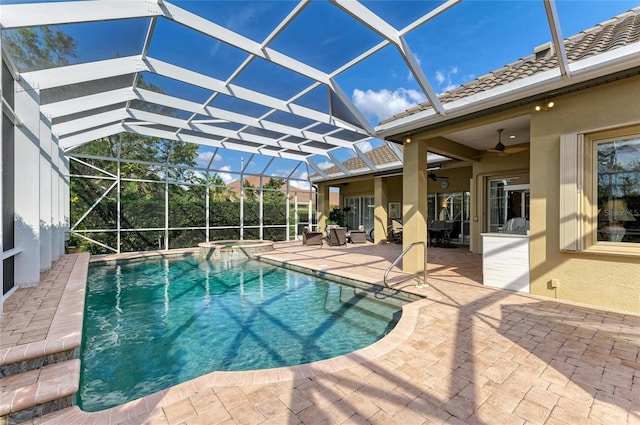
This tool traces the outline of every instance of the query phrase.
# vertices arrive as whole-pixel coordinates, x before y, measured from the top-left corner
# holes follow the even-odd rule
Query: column
[[[23,80],[16,81],[15,106],[16,115],[21,119],[23,125],[16,128],[15,139],[15,164],[16,168],[15,189],[15,247],[23,250],[15,258],[15,284],[21,286],[35,285],[39,282],[40,260],[40,155],[39,137],[40,127],[39,94]]]
[[[60,209],[61,201],[59,194],[60,181],[63,177],[60,170],[61,156],[65,154],[59,147],[57,143],[57,139],[52,138],[52,158],[51,181],[51,201],[52,223],[51,260],[56,261],[64,252],[64,227],[61,218],[61,213]]]
[[[60,165],[61,179],[59,182],[59,193],[61,205],[60,204],[61,209],[63,226],[62,231],[63,236],[62,240],[63,250],[64,248],[64,236],[70,227],[70,180],[69,173],[70,171],[69,160],[66,156],[62,156]]]
[[[318,219],[318,232],[325,232],[325,221],[329,216],[329,192],[330,186],[325,184],[321,183],[318,186],[318,199],[317,203]]]
[[[40,271],[46,271],[51,267],[53,254],[52,253],[53,234],[52,227],[52,194],[51,190],[52,184],[52,174],[53,148],[51,138],[51,123],[49,119],[41,114],[40,119],[39,140],[40,144],[39,173],[39,178],[40,194],[39,198],[40,206]]]
[[[381,177],[374,177],[374,244],[380,244],[386,242],[386,237],[388,218],[388,212],[387,208],[388,203],[387,190],[387,178]]]
[[[413,242],[422,241],[426,243],[427,239],[427,146],[425,142],[415,140],[404,145],[403,193],[403,204],[402,208],[403,222],[403,249],[407,248]],[[417,246],[406,254],[402,263],[404,272],[417,273],[424,271],[424,251]]]

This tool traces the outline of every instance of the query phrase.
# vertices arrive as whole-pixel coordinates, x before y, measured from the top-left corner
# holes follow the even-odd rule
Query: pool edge
[[[349,278],[324,271],[264,258],[257,257],[256,260],[269,264],[325,278],[349,285],[368,288],[380,288],[383,293],[394,295],[399,292],[416,301],[409,302],[402,307],[402,314],[396,326],[385,336],[372,344],[347,354],[306,364],[248,371],[214,371],[171,387],[126,403],[96,412],[85,412],[75,405],[67,409],[75,415],[87,416],[93,419],[106,418],[110,421],[124,414],[123,420],[150,414],[157,409],[164,407],[177,401],[214,387],[228,387],[280,383],[308,379],[318,376],[339,371],[374,360],[390,352],[407,340],[414,331],[418,323],[421,309],[434,301],[425,297],[391,288],[385,288],[372,283]],[[157,256],[174,257],[198,255],[197,249],[182,249],[173,251],[158,251],[141,253],[119,254],[120,258],[96,259],[95,263],[102,264],[117,263],[125,261],[143,259]]]

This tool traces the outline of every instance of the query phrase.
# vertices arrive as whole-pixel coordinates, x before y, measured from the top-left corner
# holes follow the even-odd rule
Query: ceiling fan
[[[434,181],[436,181],[439,179],[448,179],[448,177],[446,176],[439,176],[435,174],[436,173],[432,171],[430,172],[429,172],[427,177]]]
[[[501,136],[504,129],[498,129],[498,141],[494,148],[490,148],[485,151],[497,154],[497,156],[510,156],[510,155],[528,150],[528,147],[520,146],[508,147],[503,144],[501,140]]]

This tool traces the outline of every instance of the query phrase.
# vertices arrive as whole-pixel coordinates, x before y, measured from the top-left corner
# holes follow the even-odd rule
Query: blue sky
[[[542,0],[504,1],[465,0],[407,35],[407,40],[435,91],[441,93],[505,65],[533,52],[533,48],[551,40]],[[328,2],[322,0],[312,2],[269,46],[326,72],[330,72],[382,39]],[[426,99],[395,48],[389,46],[355,67],[336,76],[336,80],[363,112],[372,125]],[[150,56],[178,64],[188,63],[191,69],[219,79],[226,79],[246,57],[245,53],[180,26],[168,20],[159,20],[149,52]],[[291,10],[296,3],[291,1],[176,1],[176,4],[256,41],[261,42]],[[148,24],[148,18],[67,26],[68,31],[78,39],[78,63],[140,53]],[[563,37],[568,37],[633,7],[640,6],[640,1],[586,0],[558,0],[556,3]],[[309,79],[257,59],[233,82],[244,87],[265,90],[269,94],[285,98],[311,84]],[[415,18],[439,5],[439,1],[366,1],[362,3],[399,29]],[[201,89],[182,86],[178,90],[198,101],[207,96]],[[300,101],[311,105],[326,100],[326,93],[318,93]],[[23,0],[0,0],[0,4],[29,3]]]
[[[551,40],[542,1],[506,1],[498,2],[476,1],[464,1],[408,36],[409,45],[420,61],[426,75],[436,92],[441,93],[488,73],[532,53],[535,47]],[[378,121],[425,100],[424,96],[407,70],[386,67],[381,62],[365,81],[354,76],[343,82],[345,90],[352,94],[354,100],[365,112],[372,123]],[[592,1],[561,1],[556,2],[563,37],[568,37],[640,4],[640,2]]]
[[[408,34],[406,40],[436,92],[441,93],[531,54],[535,47],[552,40],[542,0],[500,1],[465,0]],[[325,72],[331,72],[381,41],[380,37],[327,1],[314,1],[268,46]],[[336,81],[374,127],[380,121],[427,99],[394,46],[388,46],[363,62],[335,76]],[[219,79],[226,80],[246,57],[245,53],[168,20],[160,19],[157,24],[148,55]],[[296,4],[290,1],[172,1],[176,5],[261,43]],[[64,26],[66,31],[78,40],[78,63],[140,53],[148,27],[148,18]],[[563,37],[568,37],[639,5],[640,1],[585,0],[557,0],[556,4]],[[308,78],[261,60],[254,60],[233,82],[238,85],[286,99],[313,83]],[[399,30],[412,20],[438,6],[442,1],[397,1],[363,0],[363,4]],[[211,95],[205,90],[147,73],[144,78],[164,89],[167,93],[202,103]],[[228,108],[254,116],[263,115],[265,108],[220,95],[211,106]],[[247,159],[249,154],[224,151],[214,160],[214,164],[233,170],[239,169],[240,157]],[[296,102],[306,106],[327,109],[327,89],[318,89]],[[353,153],[345,149],[334,153],[341,160],[349,158]],[[201,164],[211,156],[211,150],[202,148]],[[312,159],[321,166],[328,164],[326,157]],[[374,142],[359,146],[366,151],[380,142]],[[12,0],[0,0],[0,4],[29,2]],[[282,114],[277,118],[283,122],[294,119]]]

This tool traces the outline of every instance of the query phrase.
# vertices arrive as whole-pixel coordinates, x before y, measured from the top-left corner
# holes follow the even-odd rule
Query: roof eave
[[[640,66],[640,41],[597,55],[569,64],[571,79],[564,78],[561,74],[559,68],[543,72],[470,96],[445,104],[446,116],[439,115],[431,108],[377,126],[375,130],[378,137],[386,139],[398,135],[407,133],[418,129],[423,130],[432,125],[484,111],[532,97],[544,94],[587,81],[635,68]]]

